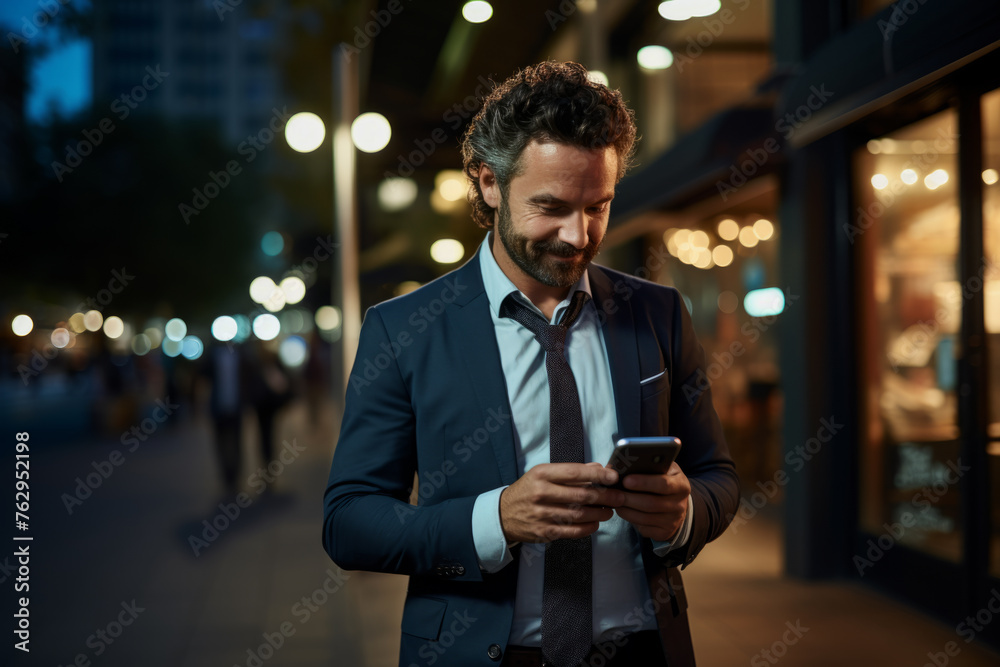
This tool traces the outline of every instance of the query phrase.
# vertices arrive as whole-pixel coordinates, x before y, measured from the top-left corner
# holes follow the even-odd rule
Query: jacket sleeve
[[[678,294],[674,304],[671,358],[673,368],[670,409],[671,434],[681,439],[682,449],[677,462],[691,483],[691,505],[688,511],[693,513],[692,531],[687,544],[667,554],[666,559],[671,565],[691,563],[706,544],[722,534],[736,513],[739,502],[739,480],[726,443],[721,423],[713,405],[709,375],[704,351],[696,337],[690,315]]]
[[[386,351],[392,349],[391,340],[377,306],[368,310],[361,330],[358,351],[346,393],[345,410],[324,500],[323,546],[339,567],[413,575],[435,575],[457,580],[481,580],[472,533],[472,515],[476,496],[446,499],[434,504],[414,506],[408,503],[417,466],[417,416],[411,394],[401,372],[398,357]],[[410,349],[405,354],[419,354],[419,350]]]

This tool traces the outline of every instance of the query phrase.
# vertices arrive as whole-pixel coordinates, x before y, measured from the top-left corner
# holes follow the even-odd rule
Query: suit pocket
[[[447,601],[439,598],[416,596],[408,596],[404,604],[403,616],[401,627],[403,633],[434,641],[438,639],[447,608]]]
[[[640,381],[640,394],[642,400],[655,396],[659,394],[669,387],[669,375],[665,369],[653,375]]]

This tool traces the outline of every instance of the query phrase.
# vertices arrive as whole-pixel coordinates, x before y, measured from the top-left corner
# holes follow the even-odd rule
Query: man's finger
[[[538,475],[545,480],[559,484],[577,484],[586,483],[608,485],[617,482],[617,472],[599,465],[576,463],[551,463],[537,465],[532,470],[538,470]]]

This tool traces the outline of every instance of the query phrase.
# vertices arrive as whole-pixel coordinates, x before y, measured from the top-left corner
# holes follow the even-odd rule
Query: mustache
[[[559,241],[543,241],[533,244],[536,251],[541,252],[546,252],[561,257],[574,257],[580,255],[587,255],[593,248],[594,244],[590,243],[585,249],[578,249],[570,244]]]

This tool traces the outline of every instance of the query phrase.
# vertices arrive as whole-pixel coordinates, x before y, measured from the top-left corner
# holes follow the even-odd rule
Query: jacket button
[[[489,646],[487,653],[490,659],[496,661],[500,660],[502,653],[500,646],[497,644],[493,644]]]
[[[465,570],[464,566],[460,565],[458,565],[455,569],[455,573],[459,576],[461,576],[465,574]]]

